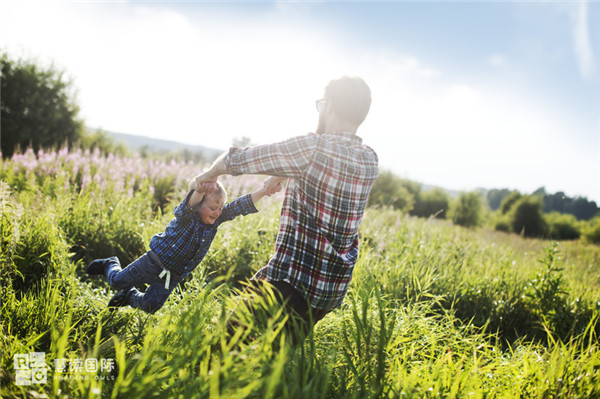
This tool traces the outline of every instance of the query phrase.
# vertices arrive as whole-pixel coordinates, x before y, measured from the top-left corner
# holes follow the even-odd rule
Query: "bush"
[[[467,227],[477,226],[480,222],[482,210],[482,201],[478,192],[469,192],[467,193],[461,193],[457,199],[453,203],[450,209],[450,218],[455,224]]]
[[[494,224],[494,228],[496,231],[500,231],[510,233],[511,231],[511,225],[509,221],[506,217],[501,217],[496,220]]]
[[[581,235],[578,225],[578,222],[575,216],[571,214],[562,214],[557,212],[553,212],[545,215],[545,220],[548,226],[548,232],[549,238],[557,240],[567,240],[578,239]]]
[[[598,216],[589,221],[587,225],[583,230],[583,236],[586,241],[596,244],[600,244],[600,216]]]
[[[433,215],[438,218],[445,218],[449,207],[449,199],[448,194],[443,190],[438,188],[434,188],[418,195],[413,209],[410,213],[413,215],[421,217],[429,217]]]
[[[373,185],[368,202],[368,206],[391,206],[392,208],[407,212],[413,209],[416,197],[420,190],[420,184],[408,180],[399,178],[389,171],[381,171],[378,178]]]
[[[516,202],[522,197],[520,193],[516,191],[513,191],[503,199],[500,206],[500,210],[501,214],[507,214],[511,209]]]
[[[513,232],[520,234],[526,237],[543,237],[547,232],[547,225],[544,219],[542,211],[542,202],[539,197],[529,196],[524,196],[517,200],[515,204],[511,208],[511,225]]]

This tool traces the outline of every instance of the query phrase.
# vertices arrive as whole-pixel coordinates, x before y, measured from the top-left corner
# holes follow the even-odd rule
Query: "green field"
[[[63,150],[2,160],[0,189],[2,309],[1,361],[2,397],[243,398],[516,398],[600,398],[600,247],[579,241],[550,242],[482,229],[465,229],[442,220],[417,218],[389,209],[368,208],[361,229],[361,252],[349,293],[342,307],[326,316],[302,345],[294,348],[286,344],[276,317],[251,343],[224,340],[224,322],[245,279],[267,262],[274,248],[281,197],[268,198],[259,204],[260,212],[223,225],[209,253],[190,280],[176,290],[161,310],[152,316],[126,307],[112,312],[105,307],[112,294],[105,281],[87,276],[82,269],[93,258],[117,255],[125,265],[144,253],[152,235],[163,230],[185,193],[188,179],[201,170],[203,165],[136,158],[105,157],[98,154]],[[231,199],[261,185],[262,177],[224,178]],[[42,364],[32,359],[22,367],[31,369],[30,385],[22,385],[27,375],[15,369],[15,356],[44,353]],[[45,370],[46,383],[39,380],[33,368]]]

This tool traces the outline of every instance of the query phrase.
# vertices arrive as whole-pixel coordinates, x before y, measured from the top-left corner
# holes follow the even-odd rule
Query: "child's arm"
[[[282,183],[286,178],[275,177],[273,176],[267,179],[264,184],[262,188],[251,193],[252,202],[256,204],[259,201],[265,196],[270,196],[283,189]]]
[[[193,207],[199,204],[202,200],[205,194],[209,194],[218,190],[216,183],[205,182],[199,183],[193,178],[189,186],[189,191],[193,191],[191,195],[188,200],[187,205],[189,207]]]

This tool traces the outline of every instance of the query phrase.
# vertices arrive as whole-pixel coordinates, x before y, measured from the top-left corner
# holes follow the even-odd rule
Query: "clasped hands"
[[[189,190],[194,190],[200,193],[209,194],[218,190],[217,182],[217,178],[203,173],[194,178],[190,183]],[[270,176],[263,182],[263,188],[267,197],[283,190],[283,182],[288,178],[282,177]]]

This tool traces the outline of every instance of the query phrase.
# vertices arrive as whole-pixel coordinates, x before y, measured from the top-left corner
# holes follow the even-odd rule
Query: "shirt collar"
[[[337,131],[335,132],[330,132],[323,134],[325,135],[329,135],[343,138],[352,142],[356,142],[358,144],[362,144],[362,138],[353,133],[342,131]]]

